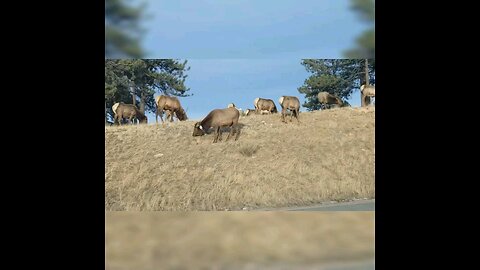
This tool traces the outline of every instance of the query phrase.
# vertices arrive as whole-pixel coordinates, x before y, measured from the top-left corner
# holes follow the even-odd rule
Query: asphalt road
[[[322,263],[310,264],[298,263],[284,264],[280,263],[271,265],[264,265],[260,266],[255,264],[248,264],[243,267],[235,268],[230,268],[237,270],[260,270],[258,269],[267,270],[375,270],[375,259],[370,257],[370,259],[358,261],[353,261],[330,263]]]
[[[267,209],[257,209],[260,211],[375,211],[375,199],[370,200],[359,200],[347,202],[339,202],[325,203],[309,206],[302,207],[298,207]]]
[[[374,260],[370,260],[368,261],[360,262],[348,263],[344,263],[328,266],[319,269],[326,270],[374,270],[375,268],[375,262]]]

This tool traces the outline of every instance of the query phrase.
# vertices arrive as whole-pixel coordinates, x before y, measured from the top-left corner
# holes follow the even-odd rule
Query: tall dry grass
[[[324,111],[306,112],[300,114],[300,122],[282,123],[279,114],[242,117],[239,122],[243,125],[238,141],[230,140],[226,142],[227,130],[223,135],[223,141],[212,145],[213,133],[200,137],[192,137],[194,121],[169,123],[165,126],[156,125],[105,127],[105,209],[111,210],[231,210],[308,205],[325,201],[358,198],[375,198],[375,112],[374,108],[341,108]]]
[[[279,270],[296,269],[331,269],[327,266],[356,265],[363,261],[374,262],[374,212],[318,212],[312,213],[296,212],[141,212],[106,212],[106,269],[112,270],[135,269],[141,270],[158,269],[228,269],[239,270],[256,269]]]

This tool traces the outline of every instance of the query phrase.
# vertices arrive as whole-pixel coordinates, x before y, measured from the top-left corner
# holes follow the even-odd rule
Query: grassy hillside
[[[333,269],[351,269],[339,266],[356,265],[365,261],[373,262],[375,249],[374,212],[318,212],[312,213],[296,212],[140,212],[106,212],[106,239],[105,243],[106,257],[106,269],[114,270],[129,269],[147,270],[152,269],[214,269],[253,270],[260,269],[275,270],[300,269],[304,270]]]
[[[105,127],[105,210],[234,210],[307,205],[324,201],[375,197],[375,136],[375,108],[366,108],[343,108],[301,113],[299,125],[294,118],[292,123],[285,124],[280,121],[280,115],[255,115],[241,118],[240,122],[243,126],[238,141],[230,140],[226,142],[227,132],[223,133],[223,141],[212,145],[213,133],[200,137],[192,137],[194,121],[168,123],[164,126],[157,125],[123,126]]]

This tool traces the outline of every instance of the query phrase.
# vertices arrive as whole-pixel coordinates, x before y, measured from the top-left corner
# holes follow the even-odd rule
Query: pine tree
[[[362,20],[372,27],[371,28],[362,33],[356,40],[356,47],[344,53],[347,58],[366,59],[364,58],[370,59],[375,58],[375,0],[352,0],[352,4],[351,8],[358,13]]]
[[[365,78],[364,60],[348,59],[304,59],[301,64],[305,66],[306,70],[313,74],[308,78],[307,78],[302,86],[298,88],[299,93],[305,94],[306,101],[303,105],[309,111],[320,109],[320,104],[317,96],[319,92],[328,92],[339,97],[346,103],[346,99],[348,99],[354,91],[359,91],[362,82],[364,82]],[[372,82],[374,82],[375,74],[375,61],[369,61],[369,77]]]
[[[140,38],[141,30],[139,26],[139,21],[142,17],[143,10],[143,6],[137,7],[133,7],[126,4],[124,0],[105,0],[105,58],[141,58],[143,54],[140,44]]]
[[[155,112],[156,108],[154,97],[155,93],[178,96],[188,96],[187,92],[191,90],[185,86],[186,72],[190,69],[187,65],[187,61],[180,62],[174,59],[124,59],[120,60],[108,59],[105,62],[105,103],[107,116],[113,116],[111,108],[114,103],[119,102],[139,104],[138,108],[144,112]]]

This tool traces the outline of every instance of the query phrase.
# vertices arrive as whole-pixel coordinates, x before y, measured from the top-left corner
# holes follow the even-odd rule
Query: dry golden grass
[[[316,212],[312,213],[298,212],[106,212],[106,269],[112,270],[135,269],[143,270],[154,269],[285,269],[322,269],[326,266],[340,262],[339,264],[374,260],[374,212]]]
[[[230,140],[226,142],[227,132],[223,132],[223,140],[212,145],[213,133],[200,137],[192,137],[194,121],[168,123],[164,126],[156,125],[105,127],[105,210],[235,210],[276,207],[301,206],[333,200],[341,200],[355,198],[374,198],[375,188],[375,109],[371,108],[343,108],[301,113],[299,125],[295,119],[287,124],[281,122],[280,115],[255,115],[241,118],[239,122],[243,125],[238,141]]]

